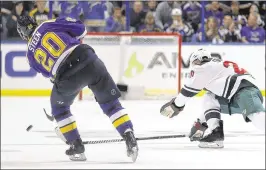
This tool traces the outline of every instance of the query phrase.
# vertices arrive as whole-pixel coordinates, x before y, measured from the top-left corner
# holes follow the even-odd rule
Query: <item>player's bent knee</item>
[[[239,106],[240,106],[241,112],[246,122],[248,122],[250,121],[250,117],[254,117],[251,115],[255,115],[258,113],[265,113],[265,109],[263,105],[263,98],[260,92],[257,88],[252,87],[248,87],[239,92],[238,97],[236,100]]]
[[[206,111],[212,109],[220,110],[220,105],[217,99],[216,99],[214,94],[208,92],[208,93],[205,94],[203,100],[203,104],[204,102],[203,107],[204,111]]]
[[[100,104],[100,106],[104,113],[109,116],[110,115],[112,115],[120,110],[124,109],[121,104],[119,100],[117,99],[115,100],[113,100],[109,102],[102,104]]]
[[[62,116],[62,114],[67,112],[70,111],[70,106],[62,106],[60,107],[56,105],[54,106],[52,106],[52,113],[54,117],[58,117],[59,115],[59,118],[61,114]]]

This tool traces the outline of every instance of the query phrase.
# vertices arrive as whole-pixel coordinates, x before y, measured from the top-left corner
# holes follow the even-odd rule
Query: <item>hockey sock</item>
[[[220,110],[216,109],[208,109],[210,110],[206,110],[204,113],[206,122],[208,126],[208,129],[212,130],[216,128],[218,125],[219,127],[219,122],[221,118],[221,115]]]
[[[202,123],[206,122],[205,116],[204,112],[202,115],[202,112],[199,116],[200,123]]]
[[[109,117],[114,127],[116,128],[120,135],[122,135],[124,134],[126,130],[130,129],[133,130],[133,126],[131,121],[128,115],[128,114],[125,113],[125,109],[121,106],[121,104],[118,99],[117,99],[110,102],[104,104],[100,104],[100,106],[105,114]]]
[[[255,127],[265,133],[265,112],[261,112],[257,113],[254,113],[248,116],[248,117],[252,122]]]
[[[70,143],[76,140],[76,139],[80,139],[80,135],[78,131],[76,123],[75,118],[71,113],[69,107],[63,107],[61,108],[52,108],[53,110],[53,114],[60,130],[60,131],[63,135],[67,141],[68,142]]]

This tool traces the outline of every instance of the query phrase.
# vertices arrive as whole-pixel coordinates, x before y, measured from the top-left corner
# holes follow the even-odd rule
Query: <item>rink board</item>
[[[108,70],[116,82],[120,81],[122,76],[122,81],[126,84],[133,86],[141,85],[145,87],[145,93],[148,95],[156,95],[169,94],[174,95],[177,91],[177,76],[178,64],[174,63],[173,53],[176,52],[176,48],[170,47],[163,45],[159,47],[155,46],[132,47],[128,48],[124,55],[123,62],[118,56],[120,51],[116,49],[116,46],[92,45],[98,55],[105,63]],[[29,68],[26,58],[26,44],[1,44],[1,96],[50,96],[52,85],[49,80],[46,79]],[[205,48],[211,51],[212,55],[220,58],[238,63],[240,67],[242,67],[249,71],[257,80],[257,83],[264,97],[265,95],[265,45],[205,45],[201,46],[197,45],[182,45],[182,60],[181,83],[183,84],[189,76],[188,62],[188,58],[191,52],[199,48]],[[133,57],[140,65],[142,69],[138,72],[127,68]],[[163,54],[169,63],[169,65],[164,62],[160,57],[157,62],[151,64],[157,53]],[[122,74],[120,68],[124,67]]]
[[[51,92],[51,90],[50,89],[44,90],[39,90],[37,89],[33,90],[23,89],[7,90],[3,89],[5,90],[1,90],[1,96],[22,96],[27,97],[34,96],[45,97],[50,96]],[[161,89],[150,89],[145,92],[146,93],[150,96],[155,96],[163,94]],[[176,90],[171,90],[167,91],[163,91],[167,94],[172,95],[176,94]],[[203,90],[195,96],[200,97],[204,95],[207,92]],[[91,89],[90,91],[89,89],[84,91],[84,94],[88,95],[92,95]],[[261,95],[265,97],[265,90],[261,90]]]

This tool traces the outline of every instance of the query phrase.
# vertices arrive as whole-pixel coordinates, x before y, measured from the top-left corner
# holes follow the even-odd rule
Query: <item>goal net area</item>
[[[105,64],[110,74],[121,90],[124,99],[128,100],[163,99],[168,99],[176,95],[181,88],[181,46],[182,40],[180,35],[175,33],[88,33],[83,40],[83,43],[92,46],[98,56]],[[92,92],[88,88],[84,88],[80,93],[79,100],[93,99],[94,97]]]

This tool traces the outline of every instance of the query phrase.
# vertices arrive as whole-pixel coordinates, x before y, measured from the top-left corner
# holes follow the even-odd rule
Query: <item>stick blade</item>
[[[46,110],[43,108],[45,114],[48,119],[53,122],[54,121],[54,117],[47,114]]]

